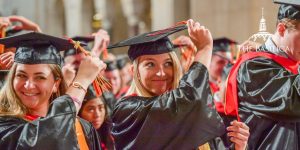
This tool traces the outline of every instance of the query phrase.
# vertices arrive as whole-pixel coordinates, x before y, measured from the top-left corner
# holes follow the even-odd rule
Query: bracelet
[[[82,89],[86,94],[87,92],[88,91],[84,88],[83,87],[79,82],[72,82],[71,86],[75,88]]]
[[[74,103],[75,102],[76,103],[81,107],[82,103],[82,101],[81,101],[75,97],[71,97]]]

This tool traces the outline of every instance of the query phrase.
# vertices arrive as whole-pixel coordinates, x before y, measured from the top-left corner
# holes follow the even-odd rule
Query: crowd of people
[[[276,31],[266,42],[257,49],[233,55],[232,47],[238,43],[233,40],[226,38],[213,38],[209,30],[198,22],[191,19],[166,29],[145,33],[111,45],[108,33],[102,29],[87,36],[77,36],[70,39],[52,36],[42,32],[39,25],[21,16],[0,17],[1,44],[0,63],[0,149],[79,149],[83,150],[144,149],[197,149],[201,150],[220,149],[233,149],[237,150],[254,149],[300,149],[300,126],[298,105],[300,79],[298,71],[300,56],[300,2],[294,1],[274,0],[280,4],[277,20]],[[109,49],[128,46],[128,56],[109,53]],[[188,35],[182,35],[172,41],[167,36],[186,30]],[[252,42],[246,41],[243,46],[249,46]]]

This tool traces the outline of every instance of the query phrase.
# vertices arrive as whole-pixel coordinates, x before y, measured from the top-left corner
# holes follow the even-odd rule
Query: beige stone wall
[[[271,33],[275,32],[275,28],[277,13],[278,5],[273,4],[272,0],[190,0],[190,17],[198,21],[211,30],[214,38],[225,36],[236,40],[240,42],[248,39],[253,34],[258,32],[259,27],[259,23],[261,16],[261,8],[264,7],[264,17],[267,23],[267,31]]]

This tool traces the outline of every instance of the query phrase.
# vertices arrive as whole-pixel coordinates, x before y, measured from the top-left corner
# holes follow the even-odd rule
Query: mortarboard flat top
[[[220,51],[223,52],[230,52],[230,48],[231,44],[237,44],[237,42],[228,38],[224,37],[220,38],[218,38],[213,40],[213,53]]]
[[[84,49],[88,51],[92,50],[87,46],[88,43],[94,41],[94,36],[76,36],[71,38],[71,39],[75,41],[78,41],[86,45],[85,47],[84,45],[83,47]],[[64,57],[69,56],[71,56],[82,52],[78,50],[76,50],[73,48],[69,49],[64,51]]]
[[[174,47],[172,43],[168,38],[167,36],[168,36],[174,33],[187,29],[187,25],[179,25],[181,26],[176,26],[165,29],[142,34],[128,39],[115,44],[109,46],[108,49],[119,47],[130,46],[129,50],[128,51],[128,55],[129,57],[132,61],[139,56],[144,55],[149,55],[160,54],[172,51]]]
[[[30,32],[30,31],[19,29],[14,29],[10,28],[5,31],[6,33],[6,37],[17,35],[27,33],[25,32]]]
[[[83,103],[84,101],[84,103],[95,98],[97,98],[97,95],[92,85],[89,85],[87,89],[86,95],[85,95]]]
[[[164,29],[142,34],[128,39],[112,45],[108,46],[108,49],[119,47],[129,46],[133,45],[142,44],[150,42],[154,42],[168,36],[172,34],[180,31],[183,30],[187,29],[187,26],[185,25],[181,25],[176,27]]]
[[[94,41],[95,37],[93,36],[76,36],[71,38],[75,41],[78,41],[88,43]]]
[[[274,4],[275,3],[281,4],[279,8],[278,15],[278,20],[282,20],[284,18],[288,18],[294,20],[294,19],[299,20],[300,20],[300,0],[274,0]]]
[[[67,39],[60,38],[44,34],[36,32],[30,32],[23,34],[9,37],[0,39],[0,44],[6,45],[4,46],[7,47],[16,47],[17,49],[15,55],[14,61],[18,63],[25,64],[56,64],[61,65],[62,63],[62,59],[59,53],[59,51],[70,49],[74,47],[74,45],[70,43]]]

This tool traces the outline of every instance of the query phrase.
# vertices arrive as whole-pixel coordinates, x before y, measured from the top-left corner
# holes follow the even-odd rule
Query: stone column
[[[66,35],[65,28],[65,24],[64,22],[65,20],[63,0],[49,0],[43,1],[35,0],[39,2],[36,2],[41,4],[39,8],[36,9],[38,13],[37,12],[36,17],[38,21],[40,24],[42,31],[48,34],[57,36],[61,36]]]
[[[82,7],[82,0],[63,0],[65,9],[65,15],[66,31],[66,35],[70,37],[77,35],[82,35],[82,11],[81,13]]]
[[[189,1],[185,0],[151,0],[152,27],[152,31],[155,30],[157,30],[169,27],[180,21],[183,21],[189,19]]]
[[[149,0],[121,0],[121,3],[124,16],[127,18],[128,30],[129,36],[131,36],[139,34],[148,31],[147,22],[147,18],[150,10],[149,7],[150,5]]]
[[[94,19],[100,19],[101,23],[101,28],[102,28],[108,31],[111,30],[112,24],[113,13],[111,3],[109,0],[94,0],[94,3],[95,13],[93,17],[97,17]]]

